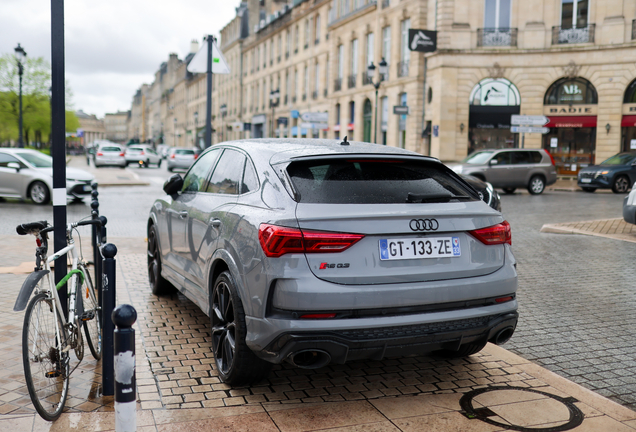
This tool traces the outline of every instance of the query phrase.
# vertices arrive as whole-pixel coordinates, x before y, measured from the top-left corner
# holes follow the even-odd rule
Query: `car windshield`
[[[492,151],[480,151],[482,152],[477,152],[470,155],[463,160],[462,159],[462,163],[475,164],[484,164],[487,162],[494,152]]]
[[[630,163],[634,158],[636,154],[632,153],[622,153],[615,155],[606,160],[601,163],[601,165],[626,165]]]
[[[392,159],[339,159],[309,161],[292,163],[287,169],[298,195],[299,202],[308,203],[353,204],[447,202],[451,200],[473,200],[472,194],[453,175],[446,167],[427,162]]]
[[[18,152],[17,155],[25,160],[35,168],[50,168],[53,166],[52,161],[52,157],[38,152]]]

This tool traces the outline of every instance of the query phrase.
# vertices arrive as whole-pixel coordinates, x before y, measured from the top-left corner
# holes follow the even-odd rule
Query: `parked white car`
[[[37,204],[46,204],[50,202],[53,186],[53,166],[52,157],[35,150],[12,148],[0,148],[0,197],[30,199]],[[93,175],[81,169],[66,167],[66,182],[67,196],[80,200],[91,194],[91,183],[95,180]]]
[[[126,167],[125,148],[120,145],[112,143],[103,143],[99,145],[95,154],[94,161],[95,167],[108,166],[115,166]]]
[[[172,172],[175,169],[182,169],[186,170],[190,168],[190,167],[197,158],[198,157],[198,153],[196,149],[178,148],[172,148],[167,158],[167,164],[168,171]]]
[[[632,187],[632,188],[629,194],[624,198],[623,205],[623,219],[628,223],[632,224],[636,224],[636,182]]]
[[[137,164],[146,168],[155,163],[159,168],[161,166],[162,160],[161,156],[155,151],[151,145],[145,144],[136,144],[128,147],[125,153],[126,165],[131,164]]]

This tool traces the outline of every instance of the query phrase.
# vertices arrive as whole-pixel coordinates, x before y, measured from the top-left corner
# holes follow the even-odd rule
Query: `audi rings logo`
[[[435,219],[412,219],[409,224],[410,229],[414,231],[436,231],[439,227],[439,222]]]

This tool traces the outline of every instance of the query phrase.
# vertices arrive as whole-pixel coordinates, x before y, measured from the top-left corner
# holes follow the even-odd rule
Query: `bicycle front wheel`
[[[100,360],[102,355],[101,311],[98,305],[97,292],[93,286],[90,276],[86,268],[81,268],[86,276],[84,282],[80,285],[80,278],[77,278],[77,288],[76,295],[81,297],[83,304],[83,311],[80,320],[83,324],[86,339],[90,350],[93,356],[96,360]]]
[[[31,300],[26,310],[23,329],[22,348],[25,379],[31,400],[36,410],[44,420],[52,421],[58,418],[63,410],[68,393],[69,381],[69,354],[60,349],[62,345],[56,333],[56,319],[61,338],[64,338],[64,330],[59,311],[54,306],[54,300],[45,293],[40,293]]]

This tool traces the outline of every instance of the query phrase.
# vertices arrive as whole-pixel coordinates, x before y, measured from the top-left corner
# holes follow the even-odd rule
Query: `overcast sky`
[[[160,64],[168,59],[169,53],[177,53],[181,60],[189,53],[191,39],[197,39],[201,45],[204,34],[219,35],[220,31],[235,15],[235,9],[241,0],[108,0],[104,1],[86,0],[65,0],[65,50],[66,78],[74,94],[72,102],[74,109],[102,117],[105,113],[130,109],[133,94],[144,83],[151,83]],[[51,63],[51,0],[0,0],[0,54],[12,53],[19,42],[29,57],[43,57]]]

